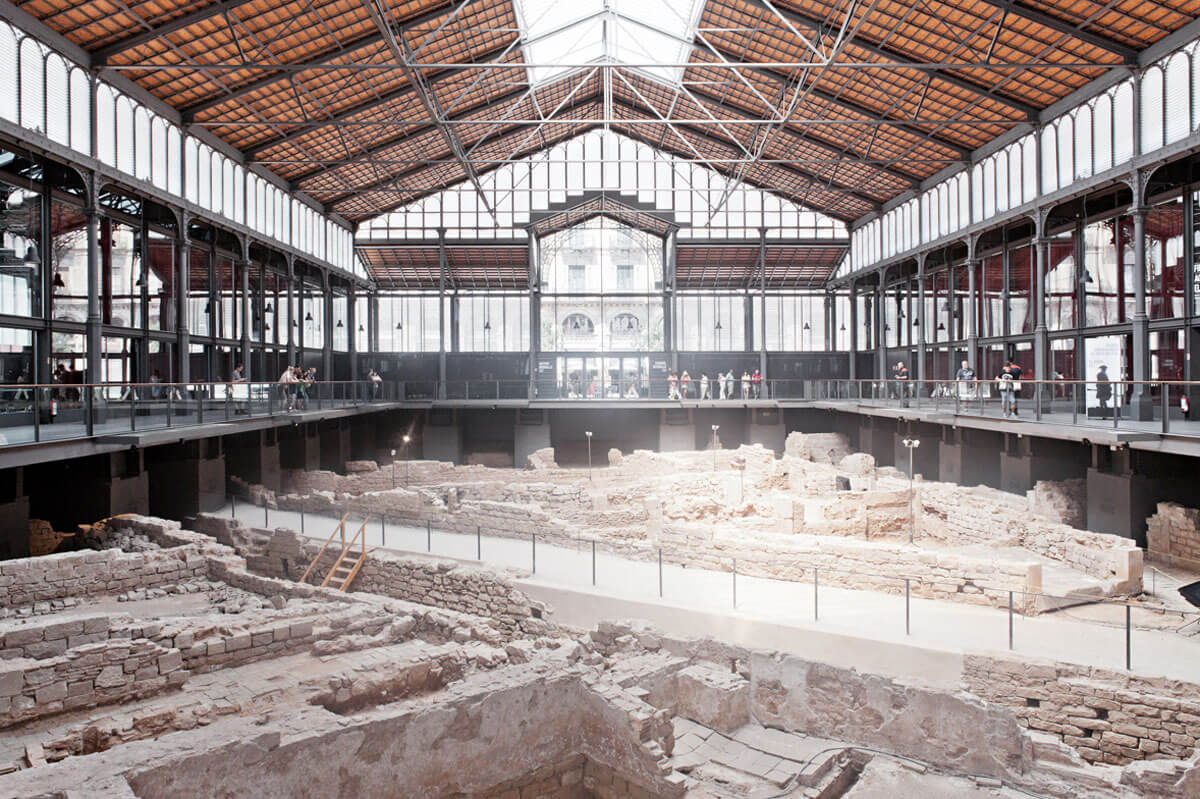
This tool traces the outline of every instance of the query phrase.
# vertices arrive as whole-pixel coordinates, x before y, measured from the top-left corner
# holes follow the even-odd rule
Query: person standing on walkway
[[[668,379],[668,400],[674,400],[679,399],[677,385],[678,387],[678,377],[675,372],[671,372]]]
[[[1012,413],[1014,416],[1019,415],[1017,406],[1020,392],[1022,388],[1020,381],[1024,370],[1017,364],[1013,360],[1009,359],[1008,364],[1008,370],[1012,376],[1013,384]]]
[[[689,374],[685,369],[680,377],[681,391],[681,399],[686,400],[689,394],[690,381],[691,379]]]
[[[893,376],[896,383],[896,390],[903,407],[909,407],[909,402],[908,390],[909,388],[909,371],[903,361],[898,361],[893,370]]]
[[[751,378],[753,389],[753,395],[754,399],[761,399],[762,385],[763,378],[760,370],[756,368]]]
[[[1106,365],[1101,365],[1096,376],[1096,396],[1100,408],[1105,409],[1108,407],[1108,403],[1112,396],[1112,388],[1110,379],[1107,374],[1107,369]]]
[[[1002,412],[1005,418],[1009,418],[1013,415],[1015,402],[1014,393],[1014,387],[1015,381],[1010,366],[1006,364],[1003,368],[1000,374],[996,376],[998,393],[999,393],[1002,401]]]
[[[960,399],[967,399],[972,396],[976,377],[976,373],[974,369],[970,367],[969,361],[963,360],[959,369],[956,374],[956,381],[958,381],[958,393]]]
[[[744,369],[741,379],[741,395],[743,400],[747,400],[751,398],[751,378],[749,372]]]
[[[710,399],[709,392],[709,380],[706,373],[702,373],[700,379],[700,400],[706,400]]]

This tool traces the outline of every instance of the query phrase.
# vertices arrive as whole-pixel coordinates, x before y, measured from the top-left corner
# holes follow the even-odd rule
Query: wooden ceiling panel
[[[522,52],[512,49],[520,30],[512,0],[388,0],[387,14],[401,38],[428,67],[420,68],[434,98],[428,104],[412,84],[361,0],[25,0],[16,5],[92,53],[94,64],[125,75],[237,149],[353,219],[361,219],[489,170],[496,162],[540,149],[608,120],[614,129],[682,157],[743,161],[718,165],[721,172],[848,221],[874,210],[1113,68],[1135,61],[1138,52],[1191,22],[1200,14],[1200,0],[886,0],[854,6],[853,37],[842,43],[833,65],[824,68],[802,37],[829,53],[848,4],[839,0],[706,0],[681,89],[627,69],[612,73],[612,91],[586,69],[530,90],[525,70],[446,67],[499,59],[520,65]],[[756,64],[733,71],[718,64],[723,60]],[[465,151],[478,162],[469,169],[455,159]],[[774,118],[797,97],[787,121]],[[440,107],[444,120],[431,118],[430,105]]]

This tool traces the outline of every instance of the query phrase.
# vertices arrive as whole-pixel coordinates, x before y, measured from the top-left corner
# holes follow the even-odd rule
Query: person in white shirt
[[[279,382],[288,411],[293,411],[295,403],[295,391],[298,381],[292,366],[288,366],[280,376]]]

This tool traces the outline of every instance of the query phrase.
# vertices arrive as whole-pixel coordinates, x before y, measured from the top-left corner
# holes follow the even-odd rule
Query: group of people
[[[734,399],[740,394],[741,400],[761,399],[763,378],[760,370],[756,369],[752,374],[744,370],[739,382],[732,369],[725,373],[719,372],[711,381],[706,374],[700,374],[696,398],[701,400]],[[677,400],[685,400],[691,398],[692,378],[686,370],[682,374],[670,373],[668,380],[668,399]]]
[[[78,386],[82,384],[84,374],[81,370],[76,370],[73,364],[65,365],[61,361],[50,377],[53,383],[71,386]],[[67,388],[60,390],[55,388],[52,392],[52,397],[69,401],[77,401],[81,399],[81,392],[79,388]]]
[[[1023,368],[1009,358],[995,378],[997,391],[1001,399],[1002,414],[1007,418],[1018,415],[1018,396],[1021,389],[1020,381],[1023,374]],[[908,406],[911,393],[910,373],[903,361],[898,361],[892,368],[892,379],[895,387],[892,396],[900,399],[904,407]],[[968,398],[976,392],[977,373],[967,360],[963,360],[955,376],[959,386],[959,398]]]
[[[306,407],[310,387],[317,381],[317,369],[309,368],[306,372],[302,367],[288,366],[279,378],[279,382],[288,411],[302,410]]]
[[[640,399],[642,395],[638,380],[632,378],[621,381],[614,375],[605,387],[601,387],[598,378],[594,373],[589,375],[584,379],[577,373],[573,372],[567,378],[565,387],[567,399],[596,399],[602,397],[608,399]]]

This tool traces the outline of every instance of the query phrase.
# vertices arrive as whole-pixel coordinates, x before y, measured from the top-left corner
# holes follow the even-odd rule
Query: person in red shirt
[[[761,395],[762,381],[763,379],[759,369],[756,369],[751,378],[753,389],[753,394],[755,399],[760,399]]]

